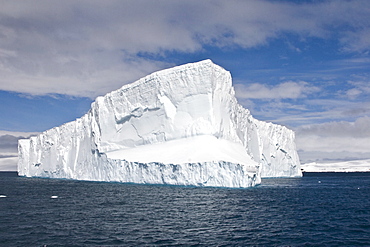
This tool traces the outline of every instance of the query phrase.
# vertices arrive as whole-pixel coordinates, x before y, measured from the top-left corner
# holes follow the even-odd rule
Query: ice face
[[[258,121],[251,116],[250,112],[238,104],[235,97],[230,73],[209,60],[188,64],[157,72],[96,99],[89,112],[77,120],[49,130],[29,139],[19,141],[19,158],[18,169],[19,175],[66,178],[86,180],[112,181],[142,183],[194,185],[232,187],[248,187],[259,183],[261,177],[290,176],[301,176],[299,160],[295,149],[293,132],[282,126]]]

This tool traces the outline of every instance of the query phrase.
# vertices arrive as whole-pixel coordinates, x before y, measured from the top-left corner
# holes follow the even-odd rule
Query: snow
[[[122,149],[106,153],[108,158],[115,159],[120,159],[144,163],[157,162],[169,164],[178,164],[204,162],[213,160],[228,161],[232,163],[240,164],[248,167],[251,164],[258,165],[245,151],[243,146],[239,143],[235,143],[227,140],[219,139],[210,135],[203,135],[201,136],[197,136],[148,145],[145,145],[129,149]],[[256,172],[256,168],[250,170]]]
[[[328,163],[317,163],[315,162],[303,164],[301,166],[303,172],[370,172],[370,159],[366,159],[368,160],[357,160],[347,161]]]
[[[300,165],[294,142],[294,132],[285,127],[256,120],[251,116],[250,112],[237,103],[230,73],[208,59],[197,63],[188,64],[157,72],[96,99],[88,113],[76,120],[43,132],[37,136],[19,141],[18,173],[22,176],[36,176],[88,180],[142,183],[232,187],[249,187],[260,183],[262,177],[288,177],[301,176]]]

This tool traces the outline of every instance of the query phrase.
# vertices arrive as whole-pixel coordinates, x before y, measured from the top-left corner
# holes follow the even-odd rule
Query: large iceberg
[[[60,178],[84,180],[158,184],[230,187],[249,187],[261,183],[261,177],[290,177],[301,176],[300,164],[294,141],[294,132],[282,126],[257,120],[252,117],[249,111],[237,103],[230,73],[210,60],[205,60],[200,62],[188,64],[156,72],[97,99],[93,102],[89,111],[79,119],[51,129],[29,139],[19,140],[19,151],[18,172],[19,176]]]

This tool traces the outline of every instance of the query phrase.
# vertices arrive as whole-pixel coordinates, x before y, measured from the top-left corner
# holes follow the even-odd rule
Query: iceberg
[[[133,183],[228,187],[250,187],[261,183],[261,177],[291,177],[302,176],[299,159],[296,150],[293,131],[283,126],[259,121],[253,118],[249,111],[237,103],[230,73],[210,60],[199,61],[156,72],[96,99],[91,105],[91,109],[79,119],[51,129],[31,138],[19,140],[18,147],[19,158],[18,163],[18,172],[19,176],[34,177],[63,178],[68,179]]]

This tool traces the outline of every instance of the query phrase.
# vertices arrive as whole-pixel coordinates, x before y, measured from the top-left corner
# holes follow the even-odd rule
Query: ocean
[[[18,177],[16,173],[1,172],[0,177],[0,232],[0,246],[370,246],[370,173],[307,173],[301,178],[262,179],[262,185],[253,188],[239,189],[150,185],[143,185]]]

